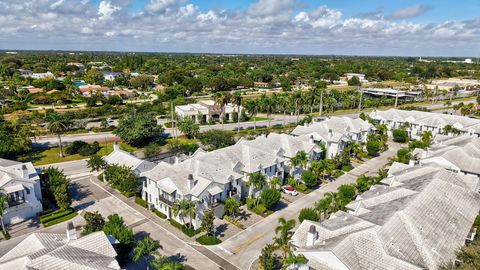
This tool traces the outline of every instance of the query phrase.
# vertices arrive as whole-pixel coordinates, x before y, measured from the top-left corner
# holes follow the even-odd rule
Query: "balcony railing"
[[[168,199],[161,196],[159,196],[159,200],[164,203],[168,205],[168,206],[172,206],[173,205],[173,201],[171,201]]]

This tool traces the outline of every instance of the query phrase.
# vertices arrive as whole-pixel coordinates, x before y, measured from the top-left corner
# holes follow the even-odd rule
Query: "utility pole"
[[[360,112],[362,108],[362,101],[363,95],[363,91],[364,90],[360,89],[360,98],[359,102],[358,111]]]
[[[173,106],[173,102],[170,102],[171,108],[170,107],[171,111],[171,115],[172,131],[172,136],[175,138],[176,137],[175,132],[175,126],[174,117]]]

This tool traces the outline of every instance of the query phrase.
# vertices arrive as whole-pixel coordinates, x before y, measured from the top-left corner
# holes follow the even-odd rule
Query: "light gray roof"
[[[10,185],[16,185],[20,182],[34,183],[39,180],[39,175],[35,168],[31,162],[23,163],[2,159],[0,161],[0,189],[8,187]],[[24,169],[26,169],[26,173],[24,176]]]
[[[299,252],[306,255],[308,259],[317,260],[320,265],[328,264],[328,260],[323,260],[326,253],[332,254],[337,258],[349,269],[435,269],[438,265],[452,260],[455,256],[455,251],[462,246],[480,209],[480,195],[474,191],[470,182],[474,180],[478,182],[478,178],[450,172],[444,169],[427,166],[414,166],[395,173],[384,183],[390,183],[391,187],[378,185],[361,195],[353,202],[347,206],[352,213],[338,212],[329,219],[321,223],[308,221],[302,223],[293,236],[293,242]],[[306,246],[307,232],[312,224],[318,234],[313,246]]]
[[[312,151],[320,151],[317,145],[302,138],[298,138],[285,134],[275,134],[271,133],[268,137],[262,136],[250,141],[245,139],[241,139],[234,145],[210,152],[198,151],[190,158],[182,162],[173,165],[167,164],[159,164],[153,169],[140,174],[156,182],[166,179],[172,182],[183,195],[191,194],[196,196],[202,192],[213,183],[223,185],[233,180],[242,178],[245,173],[252,173],[280,163],[286,161],[289,156],[293,156],[299,151],[304,151],[308,153]],[[189,174],[192,174],[195,180],[195,188],[190,191],[187,185],[187,178]]]
[[[156,164],[136,157],[129,153],[121,149],[117,149],[105,157],[106,162],[111,165],[116,165],[129,167],[133,170],[138,170],[136,171],[143,172],[152,169]]]
[[[105,270],[120,269],[119,265],[115,258],[117,255],[110,243],[106,235],[102,232],[95,232],[75,240],[68,240],[65,234],[39,233],[33,233],[0,258],[0,269],[25,269],[48,270],[52,269],[67,270],[94,270],[92,269]]]
[[[456,128],[463,131],[467,131],[472,130],[476,133],[480,133],[480,120],[462,116],[453,115],[436,113],[419,111],[413,111],[393,109],[382,111],[376,110],[370,113],[370,117],[377,120],[387,120],[401,122],[407,122],[412,124],[416,124],[433,127],[442,127],[446,125],[451,125]]]

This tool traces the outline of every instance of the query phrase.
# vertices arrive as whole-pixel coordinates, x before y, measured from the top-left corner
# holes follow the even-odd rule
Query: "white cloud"
[[[395,19],[404,19],[416,17],[423,14],[431,9],[432,7],[430,6],[418,4],[418,5],[411,6],[406,8],[395,11],[390,17],[390,18]]]
[[[145,10],[152,12],[165,12],[167,9],[175,7],[185,2],[186,1],[180,0],[150,0],[150,2],[145,6]]]
[[[113,5],[112,4],[110,1],[101,1],[98,8],[98,15],[100,15],[99,19],[102,20],[107,20],[111,18],[112,14],[121,9],[120,7]]]

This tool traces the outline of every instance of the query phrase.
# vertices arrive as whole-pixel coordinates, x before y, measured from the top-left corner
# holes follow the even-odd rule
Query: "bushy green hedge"
[[[159,217],[163,219],[166,219],[167,217],[165,214],[154,208],[152,208],[152,212],[153,212]]]
[[[40,222],[43,224],[70,214],[74,211],[72,210],[74,209],[70,208],[66,210],[58,210],[49,214],[44,215],[40,218]]]
[[[265,213],[267,210],[267,208],[262,204],[257,205],[255,208],[254,207],[252,211],[256,213],[257,214],[261,215]]]
[[[46,215],[50,214],[55,210],[51,209],[46,209],[48,210],[45,210],[37,214],[38,217],[42,217]]]
[[[215,237],[206,235],[204,235],[199,237],[195,240],[199,243],[203,245],[216,245],[221,243],[222,241],[219,239]]]
[[[52,220],[48,222],[43,223],[44,227],[47,227],[60,223],[71,219],[78,215],[78,213],[77,212],[73,212],[69,214],[56,219]]]
[[[145,208],[149,207],[148,206],[148,205],[147,201],[146,201],[139,197],[135,197],[135,202]]]
[[[309,188],[304,184],[300,184],[296,186],[296,190],[297,189],[300,191],[304,192]]]
[[[170,224],[179,229],[186,235],[190,237],[192,237],[201,232],[201,230],[200,228],[196,230],[192,227],[188,227],[179,223],[176,221],[172,219],[170,219]]]

